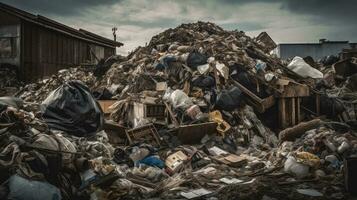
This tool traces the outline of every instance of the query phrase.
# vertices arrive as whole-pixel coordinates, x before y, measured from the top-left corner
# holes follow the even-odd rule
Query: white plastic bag
[[[312,67],[303,60],[303,58],[296,56],[290,63],[287,67],[288,68],[301,76],[305,78],[310,77],[310,78],[321,79],[323,78],[323,73],[316,69]]]
[[[181,109],[185,110],[194,105],[191,99],[188,97],[186,93],[185,93],[181,90],[176,89],[178,90],[172,91],[169,87],[163,98],[165,100],[169,101],[171,105],[175,108],[183,108]]]
[[[294,174],[297,178],[302,178],[306,177],[309,173],[309,166],[302,164],[297,162],[295,158],[291,156],[290,155],[286,161],[285,160],[284,167],[284,171],[288,173]]]

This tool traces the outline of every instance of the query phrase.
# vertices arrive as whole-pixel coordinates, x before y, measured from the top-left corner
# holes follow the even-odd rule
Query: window
[[[16,42],[15,38],[11,37],[0,37],[0,58],[11,58],[16,57]]]

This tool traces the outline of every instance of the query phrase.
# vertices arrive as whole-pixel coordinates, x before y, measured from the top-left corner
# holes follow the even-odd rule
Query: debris
[[[9,194],[8,198],[13,199],[25,199],[34,200],[41,199],[58,200],[62,199],[61,194],[59,189],[52,185],[46,182],[44,182],[33,180],[29,180],[21,177],[17,175],[13,175],[9,180]]]
[[[189,192],[181,192],[181,196],[185,197],[187,199],[192,199],[205,196],[212,193],[210,192],[212,191],[207,190],[203,188],[199,189],[193,190]]]
[[[188,157],[181,151],[179,151],[167,157],[165,164],[172,173],[174,173],[181,169],[183,169],[182,168],[184,164],[188,159]]]
[[[299,178],[303,178],[307,176],[308,176],[309,172],[309,166],[298,162],[297,161],[294,157],[290,156],[285,162],[284,167],[285,172],[292,173],[297,177]]]
[[[297,189],[297,193],[298,191],[301,195],[302,194],[309,196],[316,197],[320,197],[324,195],[316,190],[312,189]]]
[[[260,44],[261,44],[266,48],[265,52],[268,53],[276,48],[277,46],[276,44],[272,39],[266,32],[263,32],[259,34],[255,40]]]
[[[98,102],[104,114],[109,114],[111,113],[109,109],[109,107],[113,105],[116,101],[114,100],[99,100]]]
[[[224,90],[220,92],[217,96],[217,99],[214,107],[220,110],[232,111],[233,110],[241,105],[242,94],[240,90],[236,87],[233,87],[228,90]]]
[[[126,133],[128,139],[130,144],[141,143],[151,144],[151,145],[159,147],[161,143],[161,140],[157,132],[155,127],[151,124],[145,126],[143,126],[133,129],[127,130]]]
[[[356,195],[355,184],[356,184],[355,179],[356,181],[356,173],[357,161],[356,157],[347,157],[344,161],[344,179],[345,189],[349,192],[354,195]]]
[[[319,119],[315,119],[308,122],[303,122],[295,126],[284,130],[279,133],[279,139],[281,142],[286,141],[292,141],[297,138],[304,134],[307,131],[316,128],[321,122],[321,120]]]
[[[294,57],[294,58],[290,64],[286,67],[288,68],[301,76],[305,78],[309,77],[312,78],[318,79],[318,78],[322,79],[323,78],[323,74],[319,71],[313,68],[309,65],[300,57]]]
[[[50,127],[56,130],[60,130],[73,135],[81,137],[88,136],[92,135],[101,130],[104,122],[103,120],[102,111],[97,102],[95,101],[88,88],[80,82],[75,81],[71,81],[64,84],[60,87],[50,93],[49,96],[41,103],[44,107],[43,116],[44,119]]]
[[[62,70],[47,79],[26,85],[13,97],[0,98],[0,199],[7,199],[9,185],[7,181],[10,177],[18,176],[27,181],[42,183],[44,189],[51,185],[54,189],[46,190],[46,195],[50,193],[60,194],[59,199],[177,199],[183,198],[236,199],[291,199],[314,198],[343,199],[347,197],[344,186],[353,194],[354,166],[353,156],[357,155],[356,112],[356,73],[348,67],[341,66],[334,60],[322,63],[309,58],[295,58],[291,63],[281,60],[270,53],[275,44],[267,34],[263,33],[253,40],[241,31],[227,31],[212,23],[196,22],[169,29],[153,37],[147,46],[138,48],[125,57],[120,56],[101,61],[95,69],[80,67]],[[344,167],[345,181],[344,185],[341,171]]]
[[[227,184],[236,184],[244,182],[244,181],[241,180],[236,178],[228,179],[230,178],[222,178],[219,180]]]

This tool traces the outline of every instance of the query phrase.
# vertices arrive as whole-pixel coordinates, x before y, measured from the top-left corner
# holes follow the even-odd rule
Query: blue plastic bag
[[[138,160],[138,164],[144,164],[150,166],[161,168],[161,169],[165,167],[165,163],[159,158],[156,156],[149,156],[145,158],[139,161]]]
[[[17,175],[14,175],[10,177],[9,182],[9,188],[10,192],[8,198],[8,199],[15,200],[60,200],[62,199],[60,191],[58,188],[46,182],[37,181],[33,180],[29,180]]]

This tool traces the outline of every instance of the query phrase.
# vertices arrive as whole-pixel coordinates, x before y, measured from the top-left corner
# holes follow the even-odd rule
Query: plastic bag
[[[163,70],[168,68],[173,61],[174,63],[177,59],[176,56],[172,55],[168,54],[170,55],[165,55],[159,58],[159,61],[154,64],[154,68],[157,70]]]
[[[267,64],[264,62],[260,60],[257,60],[256,63],[255,67],[257,71],[261,71],[259,70],[265,71],[266,67],[267,69]]]
[[[14,97],[0,97],[0,105],[3,105],[5,108],[5,106],[9,106],[13,107],[17,109],[19,109],[23,107],[23,103],[22,99]]]
[[[242,92],[236,87],[232,87],[231,89],[227,90],[222,90],[217,96],[215,106],[218,110],[222,110],[231,111],[238,107],[240,105],[242,98]]]
[[[62,199],[60,190],[54,186],[46,182],[42,182],[33,180],[29,180],[21,177],[17,175],[14,175],[10,177],[9,182],[9,188],[10,192],[8,198],[8,199],[25,200],[37,200],[41,199],[52,200],[58,200]]]
[[[316,69],[312,67],[303,60],[303,58],[296,56],[290,63],[287,67],[288,68],[304,78],[310,77],[311,78],[316,78],[322,79],[323,77],[323,73]]]
[[[55,90],[42,102],[43,108],[43,117],[50,128],[63,131],[69,134],[81,137],[90,136],[101,130],[104,120],[101,108],[93,97],[88,88],[79,81],[70,81],[64,84]]]
[[[207,57],[204,55],[198,52],[194,51],[195,52],[191,52],[188,56],[187,60],[187,64],[190,68],[195,69],[197,69],[197,66],[202,65],[207,63]]]
[[[202,88],[209,88],[207,89],[214,87],[216,83],[215,84],[215,79],[213,77],[209,76],[201,76],[197,78],[192,81],[192,85],[195,86]]]
[[[306,177],[309,173],[309,166],[308,166],[304,164],[298,163],[294,157],[290,156],[289,156],[287,160],[285,161],[284,166],[284,170],[285,172],[294,174],[297,178],[302,178]]]
[[[172,91],[169,87],[163,98],[164,100],[168,100],[172,105],[175,109],[178,108],[180,108],[184,110],[188,109],[190,106],[194,105],[192,101],[187,95],[187,94],[182,91],[183,90],[178,90]]]
[[[145,158],[139,161],[138,160],[138,164],[144,164],[150,166],[161,168],[161,169],[165,167],[165,164],[159,157],[155,156],[149,156]]]

